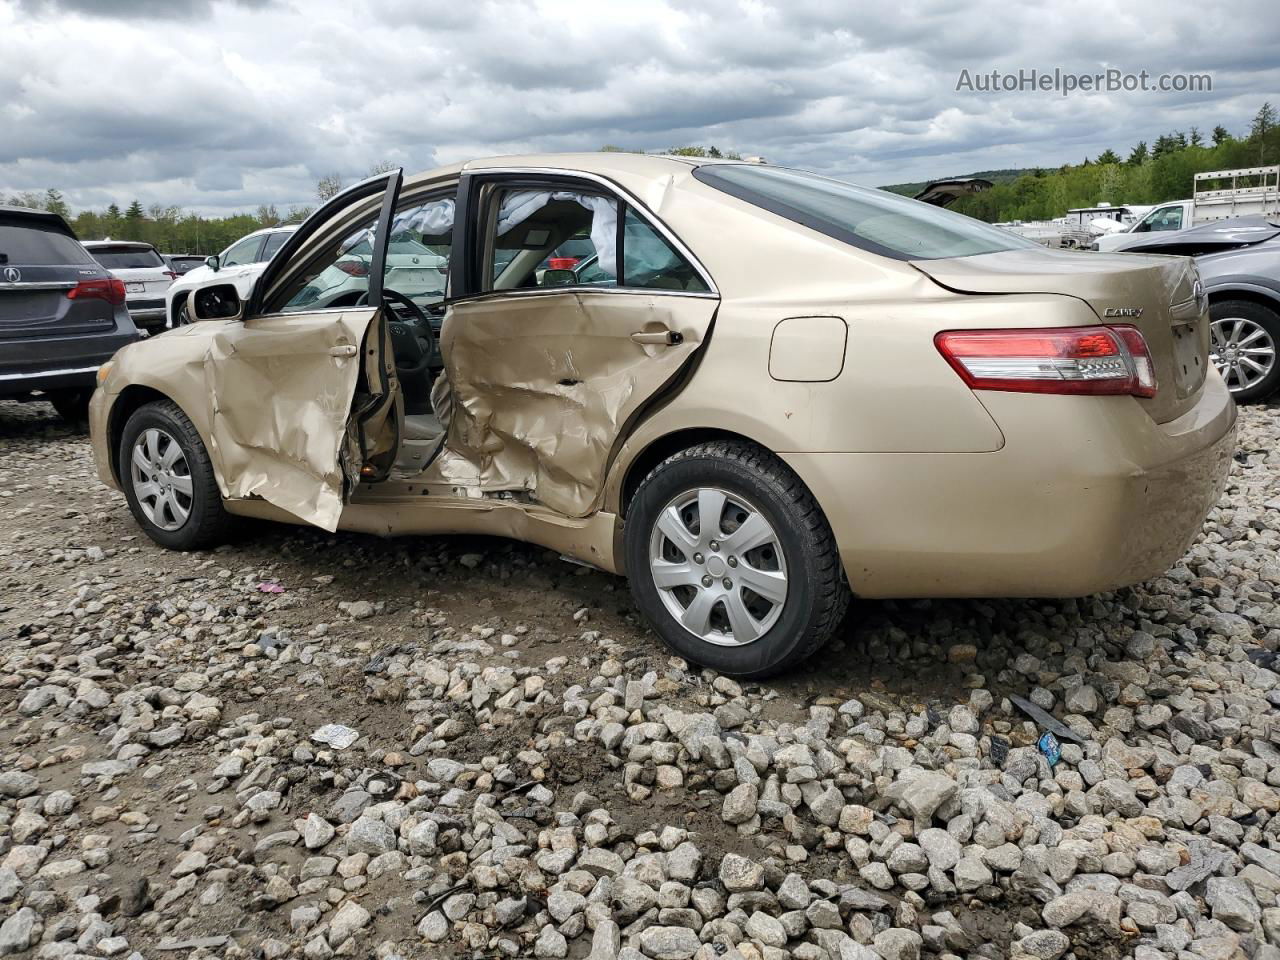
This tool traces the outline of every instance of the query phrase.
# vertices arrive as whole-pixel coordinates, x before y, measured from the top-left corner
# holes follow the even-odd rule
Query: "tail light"
[[[167,277],[172,281],[177,280],[180,274],[172,270],[163,271]]]
[[[69,299],[100,299],[114,305],[124,304],[126,297],[126,289],[123,281],[115,277],[81,280],[66,294]]]
[[[548,260],[548,268],[556,270],[571,270],[575,268],[578,263],[580,258],[576,257],[550,257]]]
[[[369,265],[363,261],[350,259],[337,261],[334,266],[353,277],[367,277],[369,274]]]
[[[1140,331],[1131,325],[1098,326],[1084,327],[945,331],[934,337],[937,348],[970,388],[977,390],[1086,395],[1126,395],[1153,397],[1157,387],[1151,355]]]

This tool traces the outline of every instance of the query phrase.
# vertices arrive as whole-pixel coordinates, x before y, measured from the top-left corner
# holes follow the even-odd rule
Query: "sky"
[[[1206,134],[1216,123],[1242,135],[1264,99],[1280,105],[1280,27],[1273,0],[1072,2],[898,0],[877,4],[806,0],[588,0],[0,0],[0,194],[57,187],[75,210],[138,200],[210,214],[315,203],[316,180],[333,172],[352,182],[387,160],[414,172],[472,157],[525,152],[594,150],[606,144],[651,151],[686,144],[709,144],[867,185],[923,180],[987,169],[1059,165],[1197,124]],[[971,88],[982,74],[1057,69],[1079,75],[1104,71],[1209,74],[1212,91],[990,92],[956,88],[967,70]]]

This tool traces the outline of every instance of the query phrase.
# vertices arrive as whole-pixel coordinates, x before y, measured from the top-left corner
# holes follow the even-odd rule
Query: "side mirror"
[[[548,269],[543,272],[540,285],[544,287],[573,285],[578,281],[574,271],[566,269]]]
[[[205,265],[215,272],[219,271],[221,264],[219,255],[213,255],[205,259]]]
[[[195,321],[232,321],[242,319],[244,304],[235,286],[230,283],[220,283],[196,289],[190,295],[189,313]]]

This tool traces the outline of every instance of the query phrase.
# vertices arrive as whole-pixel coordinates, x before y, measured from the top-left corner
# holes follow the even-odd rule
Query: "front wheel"
[[[638,606],[664,641],[684,658],[733,676],[759,678],[781,672],[803,661],[832,638],[850,599],[832,532],[814,499],[795,474],[775,456],[745,442],[719,441],[697,445],[663,461],[644,479],[630,505],[625,530],[625,552],[631,587]]]
[[[118,456],[120,478],[130,509],[139,525],[152,540],[167,548],[184,551],[209,547],[222,542],[230,531],[232,517],[225,511],[209,456],[193,424],[175,403],[157,400],[139,407],[129,418],[120,437]]]
[[[1241,300],[1224,300],[1213,303],[1210,308],[1211,330],[1211,358],[1237,402],[1244,403],[1265,399],[1280,389],[1280,364],[1277,360],[1277,349],[1280,344],[1280,314],[1257,303]]]

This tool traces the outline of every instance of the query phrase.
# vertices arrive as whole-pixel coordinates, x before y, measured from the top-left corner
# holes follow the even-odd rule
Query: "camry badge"
[[[1143,311],[1143,307],[1107,307],[1104,312],[1104,318],[1138,318],[1142,316]]]
[[[21,278],[21,273],[17,268],[11,267],[6,267],[3,272],[4,279],[9,283],[18,283]]]

